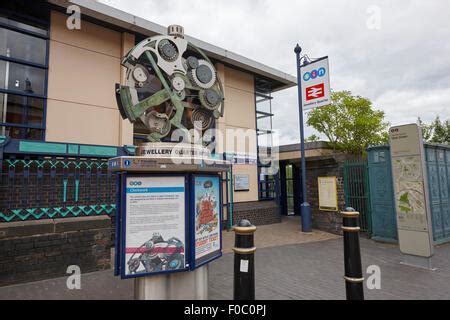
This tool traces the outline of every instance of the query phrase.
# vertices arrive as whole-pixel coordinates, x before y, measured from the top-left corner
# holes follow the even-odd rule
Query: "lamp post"
[[[302,183],[302,191],[303,201],[301,205],[301,214],[302,232],[312,232],[311,221],[311,212],[309,203],[307,201],[306,178],[306,161],[305,157],[304,134],[303,107],[302,98],[301,77],[301,73],[300,69],[301,65],[301,59],[300,55],[302,50],[298,43],[293,51],[296,53],[297,71],[297,81],[298,91],[299,111],[300,134],[301,156],[301,161]]]

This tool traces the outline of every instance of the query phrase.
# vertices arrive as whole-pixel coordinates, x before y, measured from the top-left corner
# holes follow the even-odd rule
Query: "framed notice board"
[[[337,180],[335,176],[331,177],[318,177],[318,190],[319,206],[319,210],[326,211],[334,211],[334,212],[338,211],[338,203],[337,184]]]
[[[199,175],[192,175],[191,192],[191,224],[190,233],[191,249],[191,269],[195,269],[216,259],[222,255],[222,203],[221,199],[222,191],[222,184],[219,175],[209,175],[205,174]]]
[[[119,260],[115,262],[119,264],[121,278],[133,278],[155,274],[188,271],[188,221],[188,175],[129,174],[121,176],[121,214],[119,231],[120,237]]]
[[[234,191],[249,191],[250,185],[249,187],[249,182],[250,176],[247,174],[235,174],[234,177]]]

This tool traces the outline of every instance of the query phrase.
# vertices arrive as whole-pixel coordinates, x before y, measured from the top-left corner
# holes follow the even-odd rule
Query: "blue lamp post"
[[[310,205],[307,201],[306,176],[306,161],[305,156],[304,133],[303,108],[302,98],[301,77],[301,59],[300,55],[302,50],[298,43],[293,51],[296,53],[297,71],[298,94],[299,108],[299,113],[300,133],[301,155],[301,161],[302,183],[302,191],[303,201],[301,205],[301,216],[302,232],[312,232],[311,214]]]

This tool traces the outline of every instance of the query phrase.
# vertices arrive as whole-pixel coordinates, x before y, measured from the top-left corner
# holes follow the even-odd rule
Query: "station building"
[[[85,272],[110,268],[110,249],[113,245],[115,205],[115,176],[107,169],[107,158],[133,154],[135,146],[142,140],[142,128],[136,127],[121,118],[115,99],[115,84],[124,82],[125,70],[120,63],[123,56],[134,46],[147,37],[166,33],[165,27],[97,2],[86,0],[18,1],[3,1],[0,5],[0,155],[0,285],[36,280],[65,274],[67,265],[76,264]],[[225,98],[225,114],[215,125],[220,129],[252,129],[255,133],[243,148],[215,150],[234,163],[232,175],[224,177],[226,192],[224,207],[224,225],[228,226],[239,219],[248,218],[255,224],[274,223],[280,221],[280,207],[276,200],[276,179],[261,173],[258,151],[264,140],[264,148],[272,147],[265,137],[271,134],[272,93],[297,85],[296,79],[291,75],[187,35],[186,39],[205,52],[214,64],[224,86]],[[81,11],[81,29],[68,29],[67,6],[77,5]],[[234,176],[243,179],[247,187],[235,192]]]

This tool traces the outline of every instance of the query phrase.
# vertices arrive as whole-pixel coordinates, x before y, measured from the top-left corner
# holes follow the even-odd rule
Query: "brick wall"
[[[233,203],[233,223],[236,224],[243,219],[247,219],[254,225],[265,225],[277,223],[281,222],[280,210],[279,207],[275,201],[258,201],[252,202]]]
[[[0,224],[0,286],[63,276],[69,276],[66,272],[69,265],[78,265],[83,273],[106,269],[110,268],[111,260],[110,250],[112,245],[111,236],[111,219],[106,216],[92,217],[57,219],[51,219],[31,221],[6,223]]]
[[[307,177],[308,201],[311,206],[313,228],[337,234],[342,234],[341,225],[342,227],[342,216],[340,213],[345,207],[344,187],[343,168],[344,162],[348,157],[345,155],[335,155],[334,157],[322,159],[315,159],[317,160],[307,162]],[[319,210],[318,187],[318,177],[328,177],[331,176],[337,176],[337,184],[338,202],[339,212],[333,212]]]

